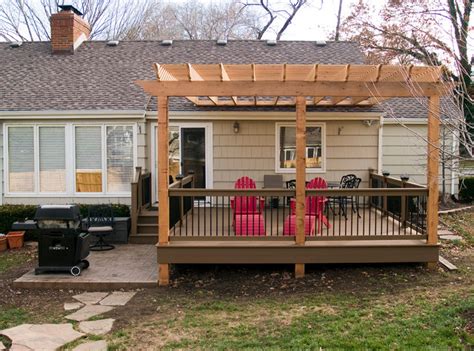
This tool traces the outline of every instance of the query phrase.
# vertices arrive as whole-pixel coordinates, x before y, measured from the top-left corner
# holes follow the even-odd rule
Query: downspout
[[[384,121],[384,117],[383,113],[380,117],[379,121],[378,140],[378,163],[377,168],[378,174],[382,174],[383,162],[383,129]]]
[[[455,177],[456,171],[455,173],[456,162],[457,152],[456,154],[457,140],[457,135],[456,137],[457,132],[452,133],[452,143],[451,152],[452,156],[451,169],[451,192],[450,190],[451,195],[455,195],[456,193],[455,181]]]

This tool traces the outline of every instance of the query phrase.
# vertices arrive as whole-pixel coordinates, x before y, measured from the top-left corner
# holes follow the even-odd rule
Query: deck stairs
[[[158,210],[155,206],[151,208],[141,210],[138,216],[138,220],[137,233],[135,234],[132,233],[129,238],[129,242],[135,244],[156,244],[158,236]]]

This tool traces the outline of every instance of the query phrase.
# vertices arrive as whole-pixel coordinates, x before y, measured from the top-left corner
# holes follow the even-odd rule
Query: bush
[[[459,196],[461,201],[468,202],[472,202],[474,199],[474,177],[462,177],[464,178],[460,178],[459,187]]]
[[[0,233],[6,233],[11,230],[11,225],[16,221],[27,219],[27,218],[32,219],[34,216],[37,206],[35,205],[2,205],[0,208]]]
[[[6,233],[11,230],[11,225],[16,221],[28,219],[33,219],[36,211],[37,205],[2,205],[0,208],[0,233]],[[112,204],[114,215],[116,217],[130,217],[130,209],[128,205],[118,204]],[[88,210],[88,205],[84,204],[79,204],[82,217],[87,217]]]

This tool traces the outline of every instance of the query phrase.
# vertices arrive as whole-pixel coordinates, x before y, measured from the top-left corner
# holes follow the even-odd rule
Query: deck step
[[[140,234],[152,234],[157,235],[158,231],[158,225],[157,223],[149,224],[139,223],[137,229],[137,233]]]
[[[156,214],[155,216],[149,215],[144,215],[140,214],[138,217],[138,224],[158,224],[158,217]]]
[[[129,243],[134,244],[156,244],[158,240],[156,232],[155,234],[144,234],[138,233],[140,234],[132,235],[129,238]]]

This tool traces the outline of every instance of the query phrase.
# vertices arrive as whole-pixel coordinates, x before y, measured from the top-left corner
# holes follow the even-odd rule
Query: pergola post
[[[305,192],[306,170],[306,99],[302,96],[298,96],[296,99],[296,212],[296,230],[295,241],[297,245],[305,245]],[[295,277],[299,278],[304,276],[305,267],[304,263],[295,263]]]
[[[428,119],[428,148],[427,171],[428,198],[427,213],[427,244],[438,244],[438,212],[439,190],[438,178],[439,172],[439,150],[440,128],[440,98],[437,94],[429,97]],[[437,264],[437,262],[431,262],[427,264],[430,268],[434,268]]]
[[[168,127],[168,96],[158,96],[158,122],[157,137],[158,173],[158,188],[159,212],[158,219],[159,223],[158,244],[160,246],[167,245],[169,241],[169,198],[168,194],[169,178],[169,164]],[[169,284],[169,264],[159,264],[158,270],[159,276],[158,282],[160,286],[165,286]]]

